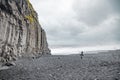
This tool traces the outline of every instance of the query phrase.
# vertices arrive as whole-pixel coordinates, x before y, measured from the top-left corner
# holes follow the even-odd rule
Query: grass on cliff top
[[[29,0],[26,0],[27,2],[28,7],[30,11],[30,13],[24,17],[27,19],[29,19],[27,20],[31,23],[34,23],[36,21],[35,14],[33,7],[30,2]]]

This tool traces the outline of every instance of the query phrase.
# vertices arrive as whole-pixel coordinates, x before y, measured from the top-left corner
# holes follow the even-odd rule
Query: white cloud
[[[120,13],[118,5],[120,2],[119,0],[30,0],[34,7],[37,12],[38,12],[40,23],[47,33],[48,41],[50,46],[76,46],[81,46],[100,45],[108,45],[120,44],[120,36],[119,38],[120,31],[119,33],[120,27]]]

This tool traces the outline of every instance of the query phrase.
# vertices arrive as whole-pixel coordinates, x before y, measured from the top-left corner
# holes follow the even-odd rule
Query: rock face
[[[0,61],[4,62],[12,60],[15,60],[16,58],[23,57],[30,57],[42,55],[46,54],[50,54],[50,50],[49,50],[46,38],[46,36],[45,32],[41,27],[38,20],[37,14],[34,10],[29,0],[0,0]]]

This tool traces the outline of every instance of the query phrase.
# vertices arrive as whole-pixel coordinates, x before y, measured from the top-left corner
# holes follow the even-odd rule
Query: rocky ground
[[[19,60],[15,62],[16,64],[15,66],[11,67],[8,69],[0,70],[0,80],[120,80],[120,55],[118,55],[120,51],[115,51],[117,52],[111,52],[95,54],[88,54],[84,55],[83,59],[81,59],[79,55],[70,55],[64,56],[60,55],[44,56],[37,59],[30,59],[26,58]],[[115,54],[112,54],[113,53]]]

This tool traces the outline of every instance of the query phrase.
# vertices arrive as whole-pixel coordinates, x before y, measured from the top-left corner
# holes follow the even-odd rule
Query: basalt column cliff
[[[50,50],[49,50],[46,38],[46,36],[45,32],[41,27],[38,20],[37,14],[34,10],[32,6],[29,1],[30,0],[0,0],[0,61],[8,61],[13,60],[19,57],[26,57],[37,56],[46,54],[50,54]]]

